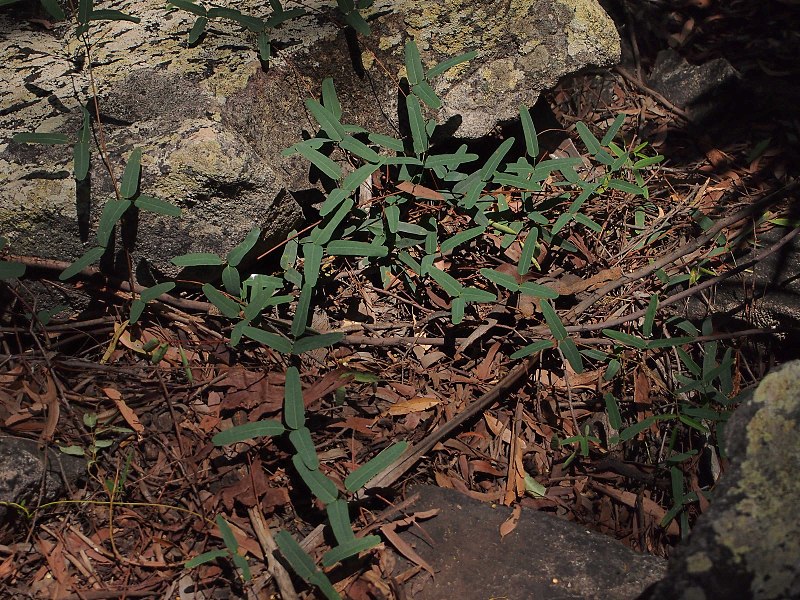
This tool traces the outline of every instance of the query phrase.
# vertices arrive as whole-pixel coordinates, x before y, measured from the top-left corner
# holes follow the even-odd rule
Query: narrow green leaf
[[[222,272],[222,281],[226,291],[233,296],[239,297],[242,293],[241,286],[241,280],[238,268],[227,265]]]
[[[308,583],[319,587],[328,600],[341,600],[339,595],[333,587],[328,579],[315,565],[311,558],[294,539],[288,532],[281,530],[274,536],[276,544],[287,561],[292,568],[302,579]]]
[[[408,443],[403,441],[386,448],[371,460],[359,468],[348,475],[345,481],[345,488],[352,493],[354,493],[359,490],[373,478],[390,465],[403,454],[408,446]]]
[[[622,427],[622,420],[617,400],[612,393],[605,393],[603,397],[605,402],[606,410],[609,421],[609,423],[614,430],[619,431]]]
[[[339,342],[345,335],[341,333],[336,332],[316,335],[304,336],[294,342],[292,350],[292,353],[297,355],[318,349],[331,346]]]
[[[163,283],[157,284],[144,290],[140,294],[140,299],[144,302],[149,302],[170,291],[175,288],[176,284],[175,282],[165,282]]]
[[[349,152],[369,162],[377,165],[382,162],[382,157],[370,147],[352,136],[346,135],[339,143],[340,148]]]
[[[467,302],[488,303],[497,301],[497,296],[493,293],[482,289],[471,287],[463,287],[460,298]]]
[[[349,543],[356,539],[351,526],[350,518],[347,501],[343,499],[338,499],[326,505],[326,510],[331,529],[337,542],[341,545]]]
[[[89,16],[90,21],[108,20],[111,21],[125,21],[140,24],[141,19],[118,10],[110,9],[98,9],[92,11]]]
[[[138,193],[140,179],[142,150],[137,148],[132,151],[125,168],[120,186],[120,193],[122,198],[129,199],[134,197]]]
[[[579,120],[575,125],[577,131],[587,149],[592,155],[595,155],[602,150],[600,143],[589,130],[587,126]]]
[[[220,310],[223,315],[229,318],[235,318],[239,315],[240,305],[235,301],[231,299],[216,289],[213,285],[207,283],[202,286],[203,292],[210,302]]]
[[[409,40],[405,46],[405,63],[408,81],[412,87],[425,80],[424,70],[419,52],[416,44],[414,40]]]
[[[332,190],[320,208],[320,216],[324,217],[342,205],[342,202],[350,195],[342,189],[337,187]]]
[[[261,234],[261,227],[253,227],[248,233],[244,240],[231,250],[227,256],[227,262],[229,266],[237,267],[251,249],[255,246],[259,239]]]
[[[388,247],[372,243],[363,242],[348,240],[332,240],[325,249],[329,255],[368,257],[383,257],[388,255]]]
[[[25,132],[12,135],[12,141],[19,143],[54,145],[61,145],[70,143],[69,137],[65,134],[59,133],[42,133]]]
[[[93,4],[92,0],[79,0],[78,11],[78,23],[86,25],[89,21],[91,12],[93,11]]]
[[[215,521],[220,531],[223,542],[231,555],[236,554],[238,550],[238,543],[229,525],[221,515],[216,515]]]
[[[487,279],[499,286],[507,289],[512,292],[517,292],[519,288],[516,278],[511,275],[494,270],[485,268],[480,270],[480,273]]]
[[[448,239],[442,242],[440,248],[441,253],[444,255],[448,253],[458,246],[485,233],[486,227],[482,226],[478,226],[460,232]]]
[[[338,181],[342,176],[342,172],[340,166],[328,157],[318,151],[306,146],[298,145],[296,150],[322,172],[333,180]]]
[[[302,9],[297,8],[284,11],[277,11],[266,21],[265,26],[267,28],[275,28],[292,19],[305,15],[306,11]]]
[[[652,333],[654,321],[658,307],[659,300],[657,294],[652,294],[649,303],[644,319],[642,330],[644,337],[648,338],[652,336]]]
[[[327,215],[322,227],[317,227],[311,232],[310,236],[313,243],[323,246],[328,244],[336,229],[339,225],[349,214],[354,205],[353,199],[348,197],[341,203],[335,213],[328,217]]]
[[[292,350],[292,343],[285,338],[276,334],[264,331],[264,330],[250,326],[245,326],[242,330],[243,334],[257,342],[264,344],[282,354],[290,354]]]
[[[381,539],[379,536],[371,535],[360,538],[356,538],[346,543],[341,543],[324,554],[322,558],[322,562],[323,566],[328,567],[332,566],[341,561],[356,555],[364,551],[371,549],[381,543]]]
[[[463,287],[456,279],[443,271],[435,267],[430,267],[429,274],[440,287],[452,297],[457,297],[461,295]]]
[[[397,152],[402,152],[404,149],[404,145],[402,141],[396,138],[381,134],[371,133],[367,136],[372,143]]]
[[[568,337],[568,333],[565,328],[558,315],[548,300],[544,299],[541,302],[541,310],[547,324],[553,335],[556,340],[560,341],[564,340]]]
[[[412,87],[412,92],[428,106],[437,111],[442,105],[441,100],[430,85],[426,81],[422,81]]]
[[[603,378],[606,381],[610,381],[616,376],[619,371],[621,367],[621,362],[617,359],[612,359],[607,366]]]
[[[88,142],[77,142],[73,148],[73,173],[76,181],[83,181],[86,177],[88,173],[90,165],[90,146]]]
[[[218,558],[227,557],[230,555],[226,550],[218,549],[219,550],[214,550],[203,553],[189,560],[184,563],[185,568],[190,569],[212,561]]]
[[[212,443],[216,446],[221,446],[228,445],[260,437],[267,437],[280,435],[285,432],[285,428],[280,422],[273,420],[262,420],[238,425],[218,433],[212,437]]]
[[[602,329],[603,334],[610,338],[623,344],[638,349],[644,349],[648,347],[648,342],[638,337],[622,332],[610,329]]]
[[[623,124],[625,120],[625,114],[619,113],[612,124],[609,128],[605,133],[604,136],[600,142],[601,146],[608,146],[614,139],[617,133]]]
[[[239,10],[221,7],[215,7],[208,10],[207,15],[210,18],[225,18],[233,21],[243,26],[253,32],[258,32],[264,29],[264,23],[261,19],[241,13]]]
[[[97,241],[99,245],[104,247],[108,246],[109,240],[116,224],[131,205],[131,200],[108,200],[104,206],[99,223],[97,233]]]
[[[569,338],[567,338],[560,341],[559,347],[563,354],[565,359],[567,360],[577,374],[583,373],[584,369],[582,357],[573,340]]]
[[[321,267],[321,262],[324,252],[324,248],[320,245],[311,242],[302,244],[302,248],[304,259],[304,265],[303,272],[305,282],[312,287],[316,286]]]
[[[460,324],[463,320],[465,312],[466,305],[466,301],[463,296],[459,296],[452,299],[451,304],[451,322],[455,325]]]
[[[104,254],[106,249],[102,245],[89,250],[81,257],[74,262],[59,275],[59,280],[64,281],[79,273],[81,270],[97,261]]]
[[[360,167],[345,177],[342,187],[348,194],[351,193],[357,189],[366,181],[370,179],[376,168],[375,165],[369,163]]]
[[[523,246],[518,265],[517,271],[520,276],[526,275],[529,271],[534,258],[534,255],[538,246],[538,237],[536,229],[532,229],[527,235]]]
[[[611,179],[608,184],[609,188],[615,189],[634,195],[646,196],[647,193],[645,189],[637,185],[618,179]]]
[[[336,93],[333,80],[332,78],[328,77],[323,80],[322,85],[322,104],[331,114],[338,122],[342,116],[342,108]]]
[[[694,337],[685,336],[678,337],[650,340],[647,346],[650,349],[668,348],[682,345],[694,342]]]
[[[412,137],[413,150],[418,157],[424,154],[428,148],[428,138],[424,120],[419,102],[416,96],[410,95],[406,97],[406,106]]]
[[[63,10],[59,4],[57,0],[40,0],[42,5],[51,17],[56,20],[64,20],[66,16]]]
[[[697,430],[704,434],[708,434],[710,433],[708,428],[698,421],[684,414],[679,414],[678,417],[680,421],[688,426]]]
[[[316,449],[312,440],[310,430],[306,427],[300,427],[289,432],[289,438],[296,451],[296,456],[299,456],[305,466],[311,471],[319,469],[319,460],[316,453]]]
[[[169,0],[168,3],[176,7],[187,11],[193,14],[200,16],[206,16],[207,12],[204,7],[193,2],[189,0]]]
[[[175,217],[180,217],[182,213],[181,209],[175,205],[162,199],[147,195],[140,194],[134,202],[137,208],[147,211],[159,214]]]
[[[656,156],[650,157],[638,160],[633,164],[632,169],[637,170],[642,169],[652,165],[660,163],[664,160],[664,155],[658,155]]]
[[[627,441],[634,438],[640,433],[648,429],[654,423],[661,420],[671,420],[675,418],[675,416],[670,414],[671,415],[652,415],[633,425],[620,432],[618,439],[621,442]]]
[[[521,294],[539,298],[554,299],[559,297],[558,292],[547,286],[530,282],[525,282],[519,286],[519,291]]]
[[[291,333],[295,338],[299,338],[305,331],[308,323],[311,300],[313,295],[314,287],[305,282],[301,289],[291,327]]]
[[[477,56],[478,52],[473,50],[446,60],[429,70],[426,75],[426,79],[430,80],[442,74],[448,70],[460,64],[471,60]]]
[[[183,267],[206,266],[218,266],[223,264],[222,260],[217,254],[211,253],[191,253],[183,255],[177,256],[171,259],[171,262],[176,266]]]
[[[370,27],[360,13],[356,11],[353,11],[343,14],[343,17],[346,23],[351,26],[354,30],[362,35],[369,36],[371,33]]]
[[[231,555],[231,559],[234,565],[241,570],[242,574],[242,578],[246,583],[252,579],[252,575],[246,557],[238,553],[236,553]]]
[[[333,482],[317,469],[309,469],[300,456],[296,454],[292,458],[292,462],[301,478],[314,495],[322,502],[326,505],[334,501],[338,498],[338,491]]]
[[[338,118],[327,108],[315,100],[310,98],[305,100],[305,105],[320,125],[330,139],[339,142],[347,135]]]
[[[519,105],[520,118],[526,144],[526,149],[527,155],[534,159],[536,159],[539,153],[539,147],[537,133],[531,116],[528,108],[523,104]]]
[[[384,210],[384,214],[386,219],[387,227],[390,233],[396,234],[398,231],[400,220],[400,209],[397,205],[393,204],[391,205],[387,205]]]
[[[298,369],[292,366],[287,369],[286,376],[284,399],[284,417],[286,424],[290,429],[295,430],[299,429],[305,425],[305,407],[302,392],[302,386]]]
[[[480,179],[485,182],[490,181],[513,144],[514,144],[515,138],[511,137],[502,142],[502,143],[493,153],[480,171]]]

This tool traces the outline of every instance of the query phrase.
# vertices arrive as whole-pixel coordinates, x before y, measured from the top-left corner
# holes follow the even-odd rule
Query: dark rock
[[[408,584],[408,597],[417,600],[452,598],[504,598],[510,600],[551,599],[615,599],[634,598],[648,585],[663,575],[666,561],[653,556],[637,553],[613,539],[544,513],[524,509],[517,527],[502,540],[498,529],[510,514],[510,508],[485,504],[451,490],[423,485],[415,489],[421,496],[413,510],[441,509],[438,515],[403,533],[403,539],[414,546],[417,553],[437,571],[434,579],[426,574],[418,576]]]
[[[65,491],[86,475],[86,460],[64,454],[49,448],[46,470],[44,462],[44,450],[40,449],[36,441],[28,439],[9,436],[0,436],[0,502],[23,504],[28,507],[34,507],[41,503],[48,502],[63,498]],[[4,518],[8,510],[6,506],[0,504],[0,518]]]
[[[705,599],[768,600],[800,598],[800,525],[795,504],[800,493],[800,438],[796,435],[800,428],[800,361],[795,361],[768,375],[753,393],[749,393],[726,427],[727,449],[731,464],[715,488],[711,507],[701,516],[686,543],[678,548],[670,561],[668,575],[643,594],[639,600],[701,600]]]

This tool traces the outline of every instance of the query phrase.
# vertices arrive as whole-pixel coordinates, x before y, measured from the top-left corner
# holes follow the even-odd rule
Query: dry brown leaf
[[[409,181],[404,181],[396,184],[395,187],[399,190],[410,194],[416,197],[430,200],[441,201],[445,199],[440,193],[436,191],[418,184],[414,184]]]
[[[406,415],[410,413],[426,411],[440,404],[442,400],[426,397],[416,397],[408,400],[399,402],[389,407],[385,414],[396,416]]]
[[[518,504],[514,506],[511,515],[500,525],[499,531],[501,538],[503,538],[514,530],[518,525],[521,515],[522,507]]]
[[[396,533],[395,529],[397,524],[391,523],[380,527],[381,531],[388,542],[402,555],[408,560],[426,570],[432,575],[434,575],[434,571],[430,564],[417,554],[415,550]]]
[[[475,374],[478,379],[485,380],[489,378],[491,374],[494,361],[496,355],[501,346],[501,342],[497,340],[490,348],[485,357],[475,369]]]
[[[591,487],[626,505],[631,508],[636,508],[637,504],[637,495],[627,491],[620,490],[595,482],[590,482]],[[666,510],[649,498],[642,496],[642,508],[646,514],[660,522],[666,514]],[[672,520],[667,528],[668,535],[679,535],[680,531],[677,521]]]

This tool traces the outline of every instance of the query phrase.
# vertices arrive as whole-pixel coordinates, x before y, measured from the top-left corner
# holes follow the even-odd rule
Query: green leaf
[[[65,134],[59,133],[42,133],[24,132],[16,134],[12,137],[12,142],[21,143],[51,145],[60,145],[70,143],[69,137]]]
[[[486,227],[482,226],[478,226],[460,232],[441,243],[440,250],[443,255],[448,253],[458,246],[468,241],[481,235],[485,232]]]
[[[81,270],[97,261],[104,254],[106,249],[102,245],[89,250],[81,257],[74,262],[59,275],[59,280],[64,281],[79,273]]]
[[[659,300],[657,294],[652,294],[648,306],[644,319],[642,330],[644,337],[648,338],[652,336],[652,332],[654,321],[658,307]]]
[[[316,335],[304,336],[294,342],[292,350],[292,353],[297,355],[318,349],[331,346],[339,342],[345,335],[341,333],[336,332]]]
[[[333,80],[332,78],[328,77],[323,80],[322,85],[322,105],[328,110],[335,120],[340,120],[342,116],[342,108],[336,93]]]
[[[304,283],[301,289],[291,327],[291,333],[295,338],[299,338],[305,331],[307,326],[309,315],[311,301],[314,289],[310,284]]]
[[[345,488],[352,493],[354,493],[359,490],[373,478],[390,465],[403,454],[408,446],[408,443],[403,441],[386,448],[371,460],[347,476],[345,480]]]
[[[576,374],[583,373],[584,369],[582,357],[573,340],[569,338],[567,338],[560,341],[559,346],[565,358],[572,367]]]
[[[66,16],[64,12],[60,6],[57,0],[40,0],[42,5],[51,17],[56,20],[62,20],[66,18]]]
[[[425,80],[424,70],[419,52],[416,44],[413,40],[409,40],[405,46],[405,63],[408,81],[412,87]]]
[[[368,257],[383,257],[388,255],[388,247],[372,243],[363,242],[348,240],[332,240],[325,249],[329,255]]]
[[[416,96],[410,95],[406,97],[406,106],[412,138],[413,149],[418,158],[428,150],[428,138],[424,120],[419,102]]]
[[[421,82],[413,86],[412,91],[415,95],[423,101],[426,105],[435,110],[441,108],[442,104],[441,100],[430,85],[425,81],[421,81]]]
[[[323,223],[323,227],[317,227],[311,232],[310,236],[313,243],[324,246],[329,242],[339,224],[349,215],[354,205],[353,199],[348,197],[341,203],[335,213],[325,219]]]
[[[668,348],[682,345],[694,342],[694,337],[685,336],[678,337],[650,340],[647,345],[648,349]]]
[[[129,199],[134,197],[137,193],[139,189],[139,185],[141,170],[141,164],[142,150],[137,148],[132,151],[125,168],[120,186],[120,193],[122,198]]]
[[[220,310],[223,315],[229,318],[236,318],[239,314],[241,308],[239,304],[222,293],[211,284],[207,283],[202,286],[202,291],[209,301]]]
[[[664,160],[664,155],[657,155],[655,156],[642,159],[635,162],[632,166],[633,169],[636,170],[642,169],[652,165],[660,163]]]
[[[320,216],[324,217],[334,210],[338,208],[349,195],[349,194],[342,189],[337,187],[332,190],[328,195],[326,199],[320,208]]]
[[[302,9],[297,8],[286,11],[277,11],[266,21],[265,26],[267,28],[274,28],[278,27],[285,22],[298,17],[305,15],[306,11]]]
[[[255,245],[258,241],[261,234],[261,228],[257,227],[253,227],[248,233],[244,240],[230,251],[227,257],[227,264],[234,267],[238,266],[247,254]]]
[[[242,294],[241,285],[241,280],[239,272],[237,268],[227,265],[222,272],[222,281],[226,291],[230,294],[237,297]]]
[[[512,292],[517,292],[519,288],[516,278],[508,274],[485,268],[480,270],[480,273],[487,279],[499,286],[507,289]]]
[[[310,98],[305,100],[305,105],[320,125],[330,139],[338,142],[343,140],[346,135],[346,133],[338,118],[327,108],[315,100]]]
[[[218,266],[223,264],[222,260],[217,254],[211,253],[188,253],[188,254],[177,256],[171,259],[171,261],[175,266],[184,267],[207,266]]]
[[[175,282],[164,282],[153,286],[144,290],[140,293],[140,299],[144,302],[149,302],[170,291],[175,288],[176,284]]]
[[[340,148],[349,152],[373,164],[378,164],[382,162],[382,157],[370,147],[352,136],[346,135],[339,143]],[[375,168],[373,167],[373,173]]]
[[[523,104],[519,105],[520,118],[523,129],[526,146],[526,151],[529,156],[534,159],[539,155],[539,147],[537,133],[531,116],[528,107]]]
[[[184,563],[185,568],[190,569],[212,561],[218,558],[227,557],[230,555],[226,550],[218,549],[219,550],[214,550],[203,553],[189,560]]]
[[[324,252],[324,248],[320,245],[312,242],[302,244],[302,248],[304,259],[304,268],[303,270],[305,283],[312,287],[316,286],[321,267],[321,262]]]
[[[602,329],[603,334],[610,338],[623,344],[638,349],[644,349],[648,347],[648,342],[638,337],[622,332],[610,329]]]
[[[238,543],[229,525],[221,515],[216,515],[215,521],[220,531],[223,542],[228,550],[232,555],[237,553],[238,549]]]
[[[488,303],[497,301],[497,297],[494,293],[481,289],[473,287],[463,287],[460,297],[466,302]]]
[[[402,152],[404,149],[404,145],[402,141],[396,138],[381,134],[371,133],[367,136],[371,142],[379,146],[398,152]]]
[[[302,145],[298,145],[296,150],[308,160],[323,173],[337,182],[342,176],[342,171],[338,164],[323,154],[316,150]]]
[[[302,387],[299,372],[296,367],[292,366],[287,369],[286,376],[284,400],[284,420],[289,428],[295,430],[304,426],[305,422],[305,407],[302,392]]]
[[[176,7],[187,11],[196,15],[203,16],[207,16],[207,12],[204,7],[193,2],[189,0],[169,0],[168,4],[174,5]]]
[[[0,261],[0,280],[23,277],[21,276],[25,273],[26,267],[24,264],[16,262]]]
[[[273,420],[262,420],[238,425],[218,433],[212,437],[212,443],[216,446],[220,446],[232,444],[260,437],[265,437],[281,435],[285,432],[285,428],[280,422]]]
[[[619,113],[612,124],[609,128],[605,133],[604,136],[600,142],[601,146],[608,146],[614,139],[617,133],[623,124],[625,120],[625,114]]]
[[[139,24],[141,20],[139,17],[132,16],[118,10],[108,9],[98,9],[92,11],[89,16],[90,21],[108,20],[111,21],[126,21]]]
[[[278,352],[284,354],[290,354],[292,351],[292,343],[285,338],[276,334],[264,331],[264,330],[250,326],[244,326],[242,330],[243,334],[257,342],[264,344]]]
[[[534,258],[534,255],[538,246],[538,236],[536,230],[532,229],[527,235],[521,253],[517,269],[518,274],[522,276],[528,273]]]
[[[429,70],[426,75],[426,79],[430,80],[442,74],[448,70],[460,64],[471,60],[477,56],[478,52],[473,50],[446,60]]]
[[[371,32],[369,25],[364,19],[359,12],[353,11],[342,15],[346,23],[359,33],[365,36],[369,36]]]
[[[93,4],[92,0],[79,0],[78,11],[78,23],[83,24],[89,23],[90,15],[93,9]]]
[[[326,505],[326,509],[331,529],[338,544],[346,544],[356,539],[351,526],[348,505],[345,499],[338,499]]]
[[[309,469],[300,456],[296,454],[292,458],[292,462],[301,478],[314,495],[322,502],[326,505],[334,501],[338,498],[338,491],[333,482],[317,469]]]
[[[180,208],[171,203],[158,198],[147,195],[141,194],[136,199],[134,203],[139,209],[159,214],[175,217],[180,217],[182,213]]]
[[[319,469],[319,460],[317,456],[315,447],[312,439],[310,430],[306,427],[301,427],[290,431],[289,438],[296,451],[296,456],[299,456],[305,466],[311,471]]]
[[[207,14],[209,18],[225,18],[236,22],[251,31],[256,32],[262,31],[265,25],[261,19],[244,14],[235,9],[219,7],[215,7],[208,10]]]
[[[430,267],[429,274],[440,287],[452,297],[456,297],[460,296],[463,289],[463,286],[453,277],[441,270],[435,267]]]
[[[539,340],[526,346],[514,353],[509,357],[513,360],[517,360],[545,350],[551,348],[555,347],[555,343],[551,340]]]
[[[621,442],[627,441],[634,438],[640,433],[648,429],[654,423],[661,420],[671,420],[675,418],[675,416],[670,414],[671,415],[652,415],[633,425],[620,432],[618,439]]]
[[[137,323],[146,305],[142,300],[137,298],[132,302],[128,319],[130,324],[134,324]]]
[[[647,194],[645,189],[637,185],[618,179],[613,179],[608,182],[608,187],[634,195],[646,196]]]
[[[276,544],[289,564],[298,576],[308,583],[319,587],[328,600],[341,600],[340,596],[333,587],[328,579],[315,565],[311,558],[294,539],[288,532],[281,530],[274,536]]]
[[[90,146],[88,142],[78,142],[74,145],[73,152],[73,172],[74,176],[77,181],[83,181],[86,177],[88,173],[90,165]]]
[[[258,52],[260,61],[268,63],[271,57],[271,41],[268,33],[266,29],[258,32],[257,41]],[[270,22],[268,21],[265,25],[265,27],[270,27]]]
[[[346,543],[342,543],[323,554],[322,561],[323,566],[328,567],[332,566],[341,561],[353,556],[357,555],[361,552],[371,549],[381,543],[381,539],[379,536],[372,535],[361,538],[354,538],[350,541]]]
[[[610,393],[605,393],[603,396],[609,421],[609,423],[613,429],[619,431],[622,426],[622,420],[618,404],[616,398]]]
[[[345,177],[342,187],[348,194],[351,193],[360,187],[362,183],[370,179],[376,169],[375,165],[369,163],[360,167]]]
[[[387,227],[390,233],[396,234],[398,230],[400,221],[400,208],[394,204],[385,206],[384,213],[386,219]]]
[[[503,142],[493,153],[480,171],[480,177],[481,181],[487,182],[492,178],[511,147],[514,143],[515,139],[514,137],[510,137]]]
[[[125,199],[123,200],[108,200],[104,206],[99,223],[97,233],[97,240],[99,245],[104,247],[108,246],[109,240],[116,224],[122,216],[129,208],[132,204],[130,200]]]
[[[612,359],[607,366],[603,378],[606,381],[610,381],[616,376],[619,371],[621,367],[620,361],[616,359]]]
[[[242,571],[242,578],[246,583],[252,579],[252,575],[246,557],[238,553],[232,554],[231,559],[234,565]]]
[[[565,328],[558,315],[548,300],[544,299],[541,302],[541,310],[547,324],[556,340],[560,341],[564,340],[568,337],[568,333]]]
[[[460,324],[463,320],[465,312],[466,305],[466,301],[461,295],[452,299],[451,304],[451,322],[455,325]]]

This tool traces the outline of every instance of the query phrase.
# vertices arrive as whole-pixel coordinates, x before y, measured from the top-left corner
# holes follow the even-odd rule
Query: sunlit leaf
[[[539,153],[539,147],[537,133],[532,119],[529,110],[524,104],[519,105],[520,118],[526,144],[526,152],[530,157],[535,159]]]
[[[296,451],[296,456],[299,456],[306,467],[310,470],[315,470],[319,468],[319,461],[310,431],[307,427],[303,426],[289,432],[289,439]]]
[[[236,318],[238,315],[241,308],[239,304],[215,288],[212,284],[207,283],[202,286],[203,292],[210,302],[220,310],[223,315],[229,318]]]
[[[334,331],[333,333],[328,333],[316,335],[310,335],[302,337],[294,342],[292,353],[299,355],[305,352],[308,352],[322,348],[331,346],[339,342],[345,335]]]
[[[206,266],[218,266],[223,264],[222,260],[217,254],[211,253],[191,253],[178,256],[172,258],[171,261],[175,266],[183,267]]]
[[[132,151],[125,168],[120,186],[120,194],[122,198],[129,199],[134,197],[138,193],[141,170],[141,164],[142,150],[137,148]]]
[[[331,159],[318,151],[306,146],[301,145],[297,145],[296,150],[302,155],[323,173],[332,179],[338,181],[342,176],[341,168]]]
[[[345,137],[346,133],[338,118],[327,108],[314,99],[307,98],[305,101],[306,106],[325,132],[329,138],[335,141],[340,141]]]
[[[262,437],[266,437],[280,435],[285,432],[285,428],[280,422],[273,420],[262,420],[238,425],[218,433],[212,437],[212,443],[216,446],[222,446]]]
[[[417,97],[409,94],[406,98],[406,106],[412,137],[413,150],[418,157],[424,154],[428,148],[428,136],[426,131],[425,122]]]
[[[553,307],[548,300],[544,299],[540,303],[542,313],[548,326],[552,333],[555,339],[559,341],[564,340],[568,337],[568,333]]]
[[[333,587],[327,577],[317,568],[312,559],[293,538],[288,532],[281,530],[274,536],[276,544],[287,561],[294,571],[305,581],[310,584],[315,585],[320,589],[328,600],[340,600],[340,596]]]
[[[171,203],[161,199],[147,195],[140,194],[134,202],[137,208],[147,211],[159,214],[175,217],[180,217],[182,213],[181,209],[177,206]]]
[[[253,227],[248,233],[244,240],[231,250],[227,256],[227,264],[234,267],[238,266],[247,254],[255,245],[259,240],[261,233],[261,227]]]
[[[569,338],[559,341],[559,347],[565,358],[577,375],[581,373],[585,370],[584,369],[582,357],[573,340]]]
[[[292,462],[301,478],[314,495],[325,504],[335,501],[338,497],[338,490],[333,482],[317,469],[309,469],[299,455],[295,454],[292,458]]]
[[[13,135],[11,140],[17,143],[22,143],[52,145],[58,145],[67,144],[70,142],[69,138],[66,134],[58,133],[42,133],[24,132]]]
[[[351,526],[349,511],[347,502],[343,499],[338,499],[326,505],[326,510],[331,529],[338,544],[346,544],[356,539]]]
[[[429,80],[434,78],[452,68],[464,62],[470,61],[477,56],[478,52],[473,50],[446,60],[435,66],[427,72],[426,77]]]
[[[289,354],[292,350],[292,343],[285,338],[279,335],[265,331],[261,329],[250,326],[243,326],[242,333],[253,340],[266,345],[276,351],[283,354]]]
[[[328,567],[332,566],[341,561],[353,556],[357,555],[361,552],[371,549],[381,543],[381,539],[379,536],[371,535],[360,538],[354,538],[350,541],[346,543],[341,543],[324,554],[322,558],[322,562],[323,566]]]
[[[310,284],[304,283],[301,289],[291,327],[291,333],[295,338],[299,338],[305,331],[308,323],[310,307],[314,289]]]
[[[368,257],[383,257],[388,255],[388,247],[379,244],[347,240],[332,240],[325,249],[329,255]]]
[[[371,460],[347,476],[345,480],[345,486],[347,490],[353,493],[359,490],[373,478],[390,465],[403,454],[408,446],[408,442],[398,442],[386,448]]]
[[[106,250],[103,246],[99,246],[91,249],[65,269],[59,276],[59,280],[64,281],[79,273],[83,269],[100,259]]]

